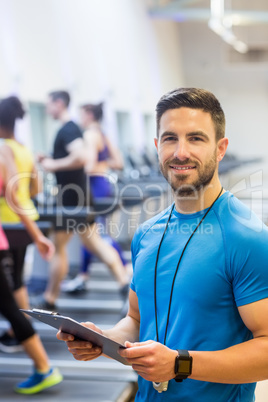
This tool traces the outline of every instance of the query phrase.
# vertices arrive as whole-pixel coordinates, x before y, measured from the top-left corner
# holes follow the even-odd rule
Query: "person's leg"
[[[16,247],[9,248],[13,259],[14,265],[14,275],[13,279],[14,283],[14,289],[13,294],[15,298],[17,304],[19,308],[28,309],[29,307],[29,303],[28,292],[26,287],[23,282],[23,274],[24,264],[27,246],[23,247],[19,247],[15,248]]]
[[[110,236],[106,236],[109,237],[110,244],[116,249],[119,255],[123,265],[126,266],[128,262],[127,261],[124,257],[123,255],[123,251],[119,243],[114,239]]]
[[[81,249],[81,256],[82,262],[80,268],[80,275],[86,278],[88,277],[88,270],[89,264],[90,264],[92,259],[92,255],[90,251],[84,246],[82,244]]]
[[[25,309],[29,309],[29,300],[27,288],[24,284],[23,286],[22,286],[18,289],[14,291],[14,296],[17,303],[20,308]]]
[[[12,292],[15,300],[18,307],[22,309],[29,309],[29,301],[27,288],[23,285],[18,289]],[[11,345],[14,345],[15,339],[15,337],[12,327],[6,330],[6,332],[11,338],[14,338],[14,339],[11,339]],[[29,319],[28,315],[26,318]],[[20,344],[19,342],[18,345]]]
[[[13,295],[15,299],[16,303],[19,308],[27,309],[29,308],[28,295],[27,288],[23,285],[22,280],[24,261],[25,256],[26,252],[26,246],[22,247],[11,248],[6,252],[1,264],[2,264],[2,268],[5,272],[6,278],[8,278],[8,282],[11,292],[13,289]],[[12,327],[11,327],[2,335],[1,339],[4,339],[5,347],[5,352],[14,352],[20,350],[21,346],[19,341],[15,337]]]
[[[133,271],[132,262],[130,261],[128,262],[123,255],[123,251],[119,243],[111,237],[110,236],[110,241],[112,246],[116,249],[119,255],[123,265],[126,270],[129,277],[132,277],[133,273]]]
[[[56,368],[51,368],[48,356],[38,334],[36,334],[30,322],[21,311],[20,312],[14,298],[12,292],[4,278],[0,275],[1,290],[0,309],[1,313],[9,320],[11,324],[16,337],[22,345],[25,351],[34,364],[34,374],[27,379],[16,385],[15,390],[16,392],[26,394],[33,394],[55,385],[61,382],[63,378],[58,369]]]
[[[36,368],[41,371],[47,371],[49,368],[49,362],[48,357],[38,335],[35,332],[30,321],[26,318],[24,314],[20,312],[17,304],[12,293],[12,291],[2,268],[0,265],[0,312],[10,323],[17,338],[22,344],[26,352],[33,361]]]
[[[35,394],[53,386],[60,383],[63,379],[63,377],[57,368],[51,368],[48,357],[41,341],[38,335],[34,333],[34,335],[24,340],[22,343],[25,351],[32,360],[34,364],[34,368],[33,373],[30,377],[23,381],[17,384],[14,389],[16,393],[23,394]]]
[[[89,279],[89,270],[88,268],[91,262],[92,258],[92,254],[91,252],[87,250],[85,246],[81,245],[81,263],[79,273],[72,279],[67,280],[62,282],[61,286],[61,290],[64,292],[72,294],[83,292],[87,290],[87,283]]]
[[[113,197],[114,192],[113,186],[110,180],[108,180],[108,175],[105,175],[89,177],[90,189],[95,203],[99,199],[109,197]],[[105,215],[99,215],[97,218],[98,225],[102,225],[102,233],[105,233],[104,240],[108,242],[118,253],[122,263],[126,267],[128,263],[124,257],[121,247],[117,241],[109,234],[106,227],[107,225],[106,219],[107,219]]]
[[[50,263],[50,270],[49,274],[48,283],[44,295],[45,300],[50,304],[54,304],[59,295],[60,289],[60,284],[67,274],[69,267],[66,247],[68,243],[72,236],[72,232],[58,231],[54,235],[55,253]]]
[[[35,334],[28,338],[22,342],[21,342],[25,351],[32,360],[33,360],[35,368],[40,372],[44,373],[48,371],[49,367],[49,362],[47,354],[41,341],[39,336],[35,332]]]
[[[82,233],[80,233],[80,237],[85,247],[100,259],[104,263],[108,266],[114,275],[121,286],[125,286],[129,283],[129,279],[126,271],[123,265],[118,253],[111,245],[104,241],[101,237],[97,232],[96,228],[96,224],[88,226],[86,230]]]
[[[0,312],[10,323],[15,335],[19,342],[21,342],[25,351],[33,361],[34,367],[34,374],[24,381],[16,385],[15,390],[16,392],[26,394],[31,394],[39,392],[46,388],[53,386],[61,382],[63,378],[58,369],[51,369],[48,357],[39,337],[35,332],[31,323],[19,309],[14,297],[12,289],[5,274],[3,262],[5,261],[6,251],[0,250]]]

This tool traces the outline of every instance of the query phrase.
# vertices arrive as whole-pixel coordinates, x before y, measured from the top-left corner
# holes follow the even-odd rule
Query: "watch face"
[[[189,360],[179,360],[178,369],[178,373],[181,374],[188,374],[190,373],[190,369],[191,363]]]

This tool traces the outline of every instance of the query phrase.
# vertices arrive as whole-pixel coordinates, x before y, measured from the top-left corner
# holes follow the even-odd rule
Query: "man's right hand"
[[[46,154],[41,153],[37,153],[36,156],[36,161],[37,163],[41,163],[47,156]]]
[[[83,361],[87,361],[92,360],[98,357],[102,354],[102,350],[100,347],[94,346],[91,342],[76,339],[73,335],[69,334],[59,331],[56,336],[60,340],[65,341],[69,351],[73,356],[77,360]],[[103,334],[102,330],[90,322],[82,323],[81,324],[88,328],[92,329],[98,333]]]

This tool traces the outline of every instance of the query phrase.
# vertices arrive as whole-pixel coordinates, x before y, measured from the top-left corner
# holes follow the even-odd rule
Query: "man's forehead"
[[[196,109],[181,107],[183,108],[170,109],[164,112],[160,120],[160,127],[169,124],[169,125],[176,124],[189,124],[195,125],[193,124],[212,125],[212,119],[210,113],[206,112],[201,109]]]
[[[183,117],[193,117],[191,118],[203,116],[210,117],[211,119],[211,114],[208,112],[200,108],[180,107],[176,108],[172,108],[165,111],[161,117],[161,119],[166,116],[172,117],[179,116],[182,118]]]
[[[197,109],[189,108],[181,107],[183,108],[170,109],[163,113],[159,122],[159,135],[161,138],[163,134],[167,132],[174,133],[174,134],[182,132],[182,133],[201,132],[210,133],[211,135],[215,135],[215,127],[211,117],[210,113],[206,112],[201,109]]]

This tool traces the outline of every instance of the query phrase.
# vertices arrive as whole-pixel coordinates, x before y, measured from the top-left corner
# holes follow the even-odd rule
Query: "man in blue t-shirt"
[[[125,343],[126,349],[120,351],[121,356],[125,357],[139,375],[139,387],[135,401],[236,402],[253,402],[256,382],[268,378],[268,230],[260,220],[237,199],[221,186],[218,174],[218,165],[224,156],[229,142],[225,135],[225,116],[220,104],[213,94],[205,90],[192,88],[180,88],[164,95],[157,104],[157,138],[155,144],[158,152],[160,169],[173,190],[174,204],[152,219],[144,223],[137,231],[132,242],[133,276],[129,298],[129,310],[127,316],[111,329],[102,331],[91,323],[89,327],[119,342]],[[101,349],[59,332],[58,338],[66,341],[70,351],[79,360],[92,360],[101,354]]]

